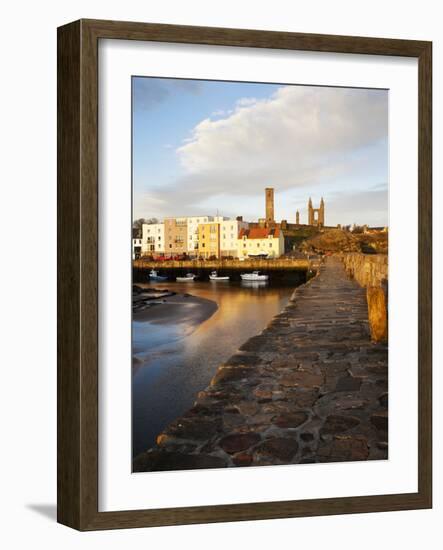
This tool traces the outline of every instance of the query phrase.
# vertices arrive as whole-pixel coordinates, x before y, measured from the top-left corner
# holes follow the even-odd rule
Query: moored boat
[[[209,279],[212,281],[229,281],[230,277],[228,276],[219,276],[217,272],[218,271],[212,271],[210,275],[209,274]]]
[[[158,281],[162,281],[167,280],[167,277],[165,276],[160,276],[156,270],[152,269],[151,270],[149,274],[149,279],[151,280]]]
[[[193,282],[196,277],[196,275],[191,273],[187,273],[184,277],[176,277],[176,281],[179,282]]]
[[[241,274],[241,279],[244,281],[267,281],[269,277],[268,275],[262,274],[258,271],[252,271],[254,272],[250,273]]]

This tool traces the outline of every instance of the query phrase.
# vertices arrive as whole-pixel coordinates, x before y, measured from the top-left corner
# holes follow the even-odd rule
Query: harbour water
[[[236,282],[195,282],[191,283],[161,282],[150,283],[151,287],[168,289],[182,296],[187,293],[201,300],[201,304],[190,299],[189,315],[174,316],[172,312],[160,320],[150,319],[149,309],[144,316],[135,316],[133,323],[133,357],[132,398],[133,424],[132,428],[134,456],[154,445],[156,436],[169,423],[191,407],[198,392],[208,385],[219,364],[226,360],[250,337],[261,332],[272,318],[285,307],[294,289],[294,284],[273,284],[261,286]],[[201,322],[195,315],[195,308],[206,311],[210,316]],[[152,310],[160,308],[167,308],[166,303],[153,306]],[[213,301],[218,305],[216,310]]]

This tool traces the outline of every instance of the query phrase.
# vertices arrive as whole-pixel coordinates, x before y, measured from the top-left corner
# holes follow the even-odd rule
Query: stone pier
[[[199,394],[193,407],[165,428],[157,438],[157,446],[134,459],[134,471],[144,471],[308,463],[384,459],[388,457],[388,358],[387,345],[370,341],[366,292],[355,280],[348,277],[340,260],[330,257],[322,264],[316,277],[296,289],[288,306],[258,335],[250,339],[224,364],[219,367],[209,386]]]

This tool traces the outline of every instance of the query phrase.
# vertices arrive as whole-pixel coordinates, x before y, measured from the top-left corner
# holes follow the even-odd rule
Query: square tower
[[[266,222],[274,222],[274,189],[272,188],[266,188],[265,191],[266,213]]]

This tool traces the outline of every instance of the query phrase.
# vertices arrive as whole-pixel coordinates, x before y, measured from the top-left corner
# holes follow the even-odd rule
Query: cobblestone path
[[[167,470],[362,460],[387,458],[388,404],[388,345],[370,343],[365,289],[347,277],[339,258],[328,258],[315,278],[296,289],[290,303],[281,314],[277,315],[262,333],[250,339],[224,364],[219,367],[208,388],[198,394],[195,404],[189,411],[169,425],[158,437],[156,446],[134,460],[134,471]]]

